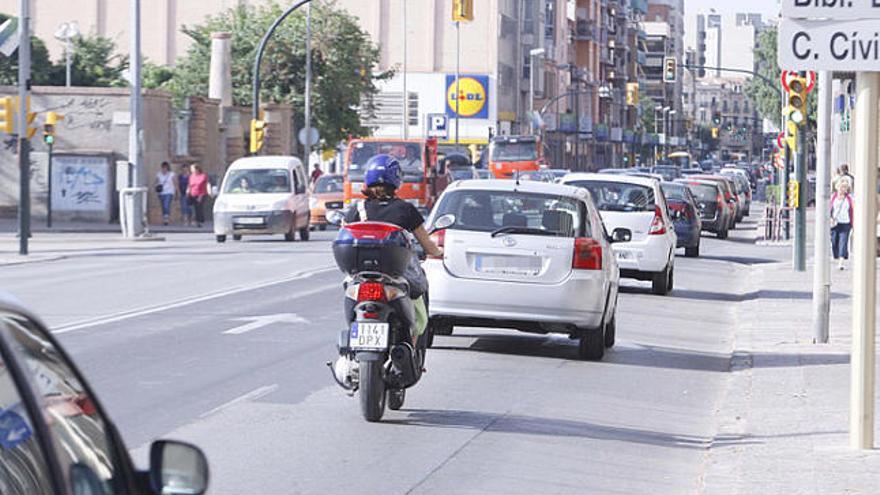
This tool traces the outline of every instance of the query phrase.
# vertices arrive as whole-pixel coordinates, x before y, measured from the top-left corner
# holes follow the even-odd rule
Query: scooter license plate
[[[350,335],[350,347],[355,350],[384,350],[388,348],[388,344],[390,329],[389,323],[371,323],[359,322],[352,324]]]

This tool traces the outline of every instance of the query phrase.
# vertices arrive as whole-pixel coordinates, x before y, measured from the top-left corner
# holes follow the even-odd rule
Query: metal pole
[[[132,164],[132,187],[138,187],[141,183],[141,175],[143,175],[141,142],[142,122],[141,53],[141,0],[130,0],[130,34],[131,38],[130,61],[131,72],[130,103],[131,119],[129,137],[129,160]],[[141,216],[135,209],[134,228],[133,234],[138,236],[141,232]]]
[[[19,255],[28,255],[28,245],[30,234],[30,144],[27,136],[28,132],[28,125],[27,120],[31,70],[30,20],[29,5],[29,0],[20,0],[19,56],[18,91],[18,117],[19,167],[20,204],[19,211]]]
[[[535,69],[534,57],[530,52],[529,57],[530,62],[529,87],[529,114],[528,116],[530,132],[531,136],[535,134],[534,109],[535,87],[534,77]]]
[[[403,72],[402,76],[403,90],[403,117],[402,122],[403,136],[404,140],[408,138],[409,129],[408,116],[408,103],[407,66],[407,53],[408,49],[407,42],[407,0],[401,0],[403,21],[402,23],[403,35]]]
[[[580,92],[580,78],[574,65],[572,65],[572,74],[575,79],[575,95],[574,93],[575,100],[574,104],[575,108],[575,116],[576,120],[575,124],[575,145],[574,149],[575,155],[575,170],[580,171],[581,160],[580,153],[580,100],[579,96]]]
[[[52,193],[53,165],[53,144],[48,144],[48,157],[47,184],[48,188],[47,203],[47,228],[52,228]]]
[[[880,73],[857,73],[857,94],[855,134],[855,201],[853,226],[856,233],[853,244],[855,258],[853,266],[853,314],[851,374],[850,444],[854,449],[872,449],[874,445],[875,371],[876,295],[876,206],[878,109],[877,101],[880,96]]]
[[[71,76],[72,54],[72,45],[71,40],[73,39],[69,36],[67,36],[66,41],[66,87],[71,87]]]
[[[790,212],[785,209],[787,205],[787,200],[786,202],[789,180],[790,182],[790,166],[792,158],[792,151],[790,147],[786,146],[785,151],[784,169],[782,177],[782,182],[783,182],[780,196],[781,208],[781,218],[784,217],[783,227],[784,235],[784,240],[790,240],[790,228],[791,226],[789,221],[790,217]]]
[[[460,21],[455,21],[456,31],[456,66],[455,85],[456,91],[455,98],[456,106],[455,111],[456,115],[455,122],[455,144],[458,145],[460,140],[460,114],[459,112],[461,95],[460,84],[460,58],[461,48],[460,41],[461,43],[460,30]]]
[[[814,259],[813,300],[813,315],[814,343],[827,343],[829,339],[830,311],[830,229],[829,224],[830,174],[832,155],[831,145],[832,137],[832,77],[830,71],[820,71],[818,77],[818,141],[816,177]]]
[[[304,112],[305,133],[304,148],[304,162],[307,172],[310,165],[311,145],[311,94],[312,72],[312,67],[311,40],[312,36],[311,21],[311,4],[308,4],[306,12],[306,70]]]
[[[800,272],[806,271],[806,197],[807,180],[806,151],[807,142],[806,135],[808,127],[805,123],[799,130],[797,134],[797,149],[794,154],[795,174],[795,179],[799,185],[797,206],[794,210],[795,218],[795,238],[793,244],[793,260],[794,270]]]

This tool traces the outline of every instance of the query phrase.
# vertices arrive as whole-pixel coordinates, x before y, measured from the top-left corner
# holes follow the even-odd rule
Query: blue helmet
[[[400,187],[402,179],[401,178],[402,174],[400,164],[396,158],[387,154],[381,154],[371,157],[366,164],[365,181],[365,186],[370,187],[377,185],[384,184],[392,187],[396,189]]]

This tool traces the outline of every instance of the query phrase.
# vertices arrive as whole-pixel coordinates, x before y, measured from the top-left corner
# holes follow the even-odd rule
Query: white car
[[[631,241],[613,245],[622,277],[652,282],[652,293],[664,296],[674,288],[674,254],[677,240],[665,197],[656,179],[621,175],[574,173],[563,178],[564,184],[588,189],[599,210],[607,230],[612,231],[618,228],[626,228],[632,232]]]
[[[611,241],[587,190],[538,181],[478,180],[456,182],[446,189],[428,220],[428,225],[452,223],[452,227],[434,234],[435,240],[445,248],[443,259],[427,259],[424,264],[429,282],[429,307],[431,328],[435,335],[450,335],[454,326],[506,328],[535,333],[565,333],[580,341],[579,354],[584,359],[601,359],[606,348],[613,346],[615,340],[619,271],[611,247]],[[616,240],[627,240],[632,233],[623,228],[613,234]]]

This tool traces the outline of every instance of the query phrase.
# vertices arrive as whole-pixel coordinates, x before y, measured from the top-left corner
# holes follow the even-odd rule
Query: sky
[[[715,8],[718,13],[725,14],[730,14],[748,12],[754,12],[761,13],[774,18],[779,14],[779,6],[777,1],[773,0],[685,0],[685,11],[689,14],[698,11],[707,11],[711,8]]]

